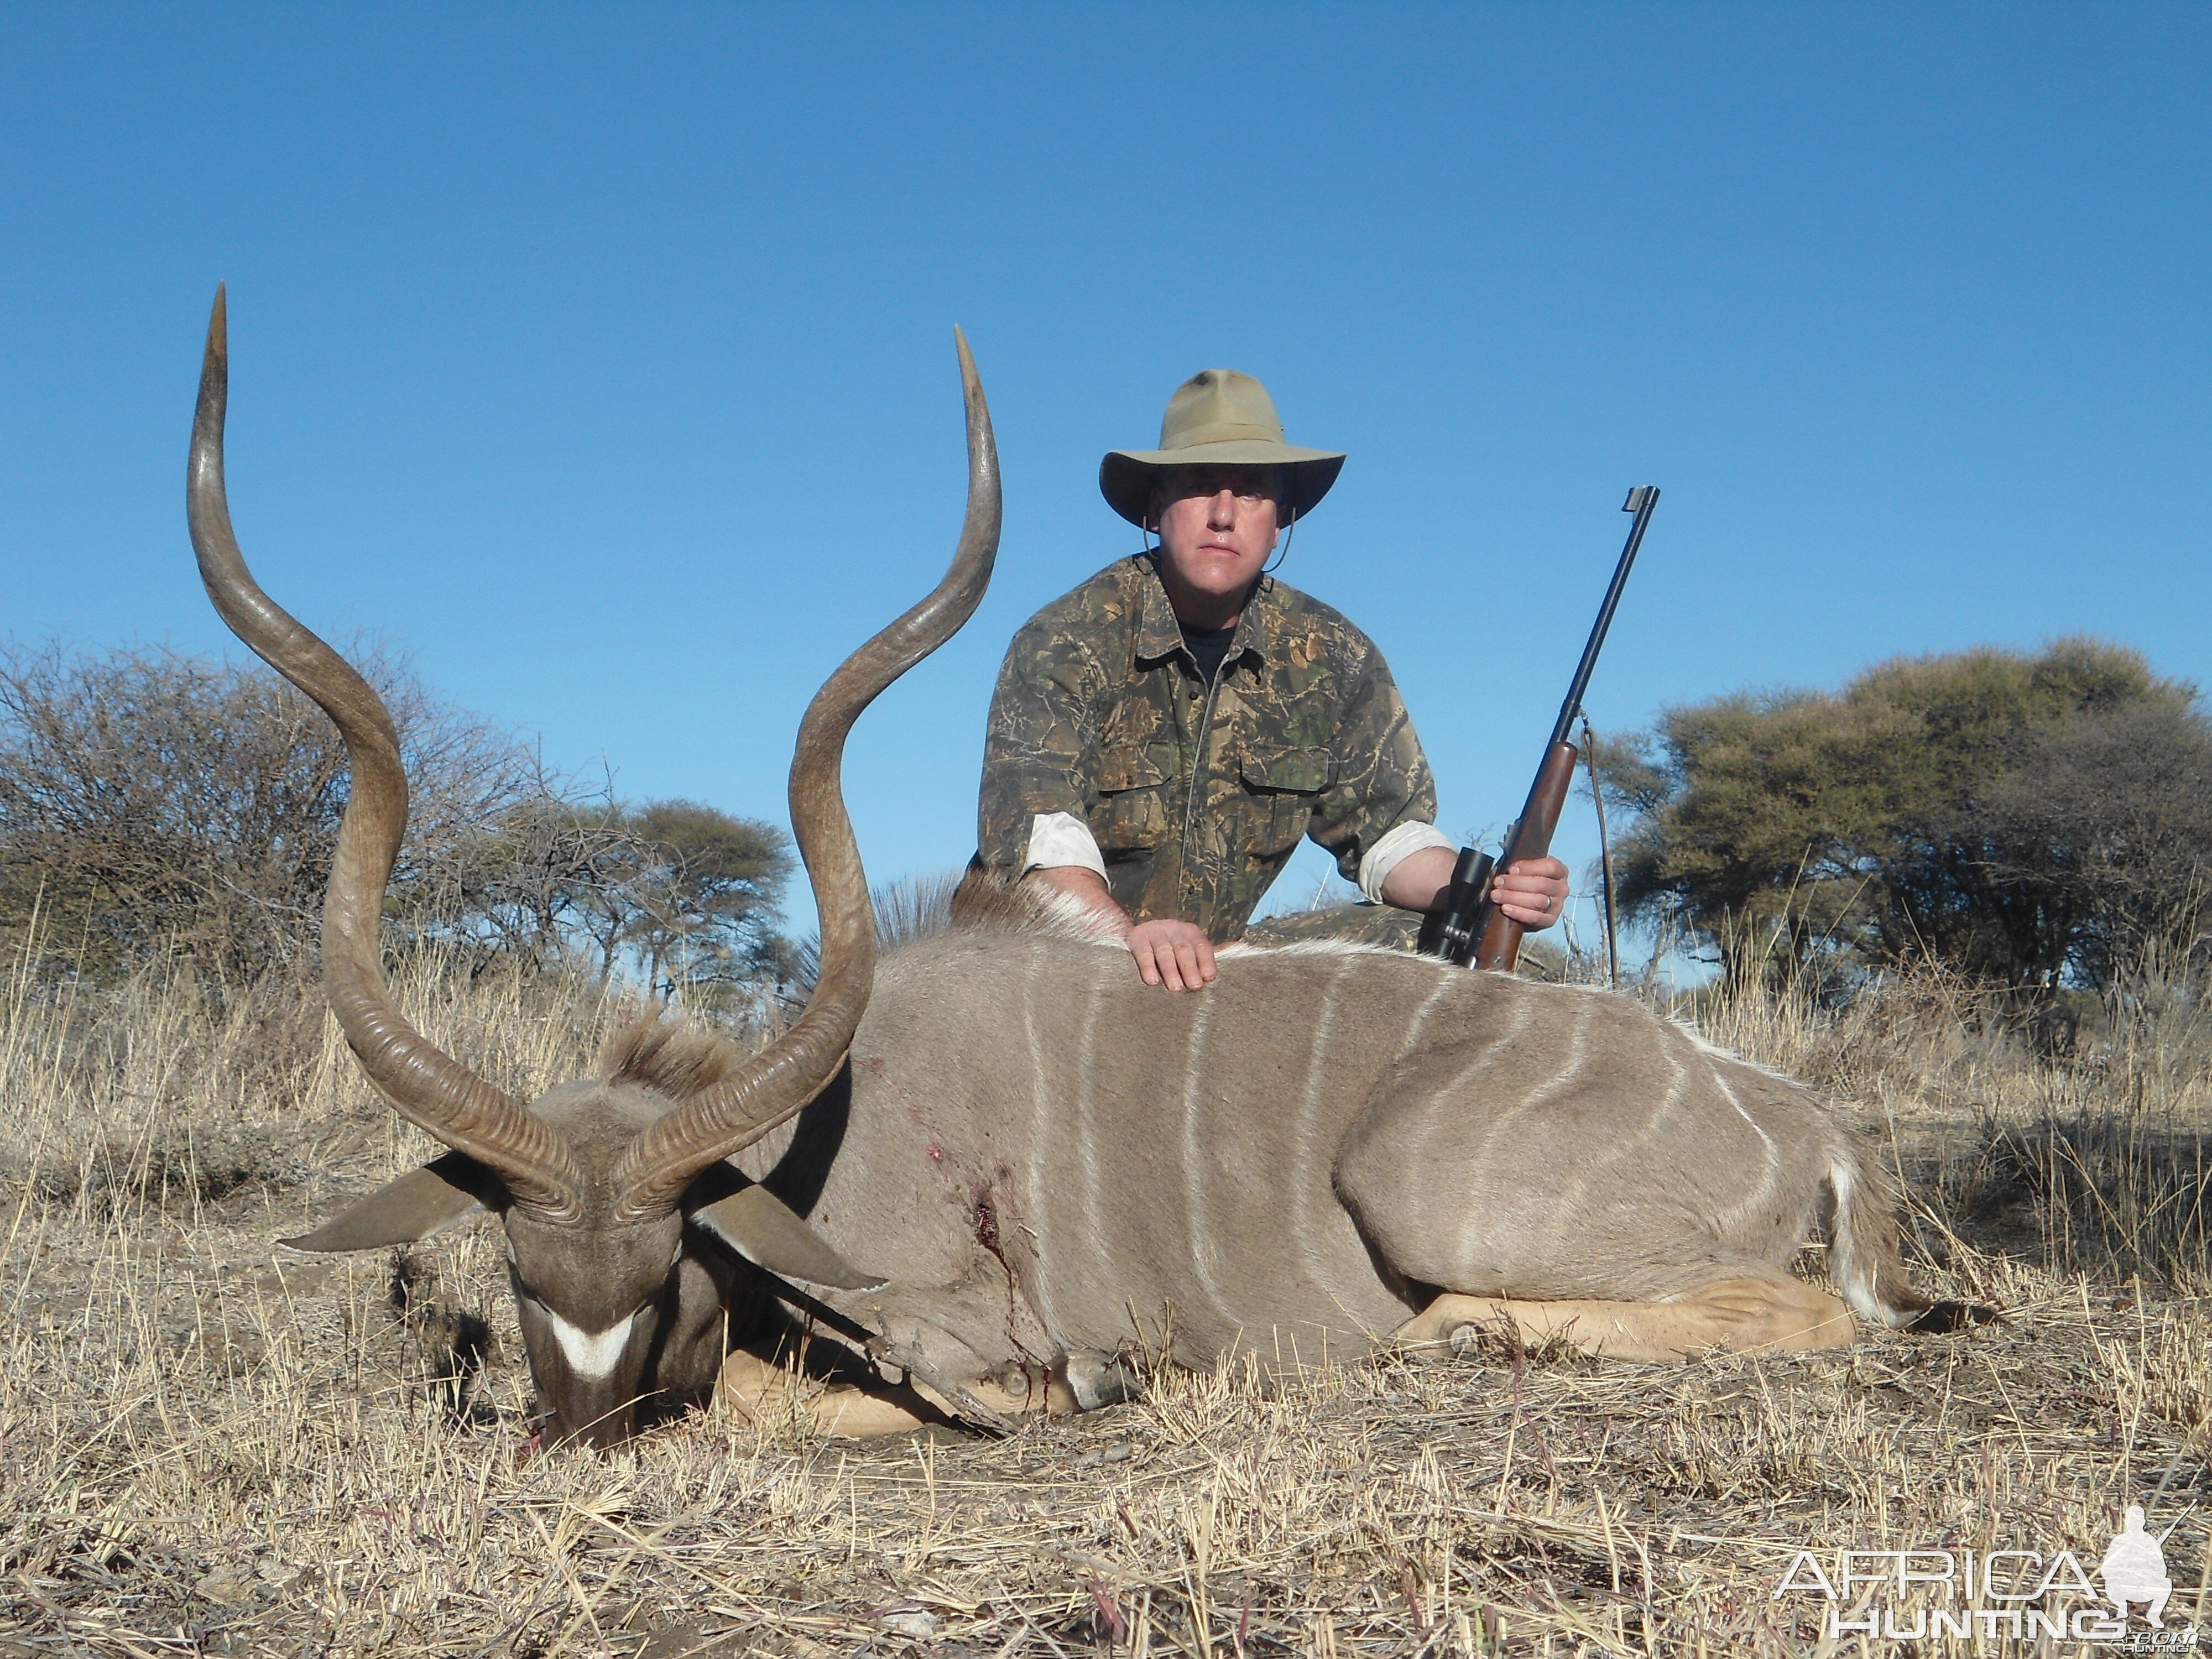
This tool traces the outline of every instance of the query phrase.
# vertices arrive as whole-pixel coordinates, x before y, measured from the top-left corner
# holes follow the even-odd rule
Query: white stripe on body
[[[1449,964],[1441,964],[1442,971],[1437,974],[1436,987],[1417,1011],[1391,1065],[1401,1064],[1413,1052],[1422,1031],[1433,1010],[1462,979],[1463,970]]]
[[[1742,1221],[1765,1201],[1776,1187],[1780,1161],[1777,1145],[1741,1103],[1718,1065],[1713,1066],[1713,1078],[1729,1103],[1758,1135],[1763,1146],[1766,1163],[1758,1188],[1741,1202],[1721,1212],[1717,1218],[1717,1225],[1724,1231]]]
[[[1215,1271],[1219,1255],[1207,1226],[1205,1177],[1206,1163],[1197,1127],[1205,1071],[1201,1061],[1214,1000],[1200,992],[1201,1000],[1194,1018],[1187,1054],[1183,1124],[1183,1145],[1187,1218],[1190,1243],[1189,1258],[1203,1293],[1224,1321],[1235,1324],[1237,1316],[1223,1300]]]
[[[1323,1065],[1343,980],[1354,965],[1355,958],[1345,957],[1328,981],[1319,1014],[1313,1022],[1313,1035],[1305,1087],[1293,1127],[1293,1157],[1291,1182],[1293,1201],[1293,1231],[1307,1279],[1340,1297],[1342,1288],[1333,1284],[1316,1262],[1313,1247],[1316,1227],[1310,1200],[1312,1153],[1317,1131]]]
[[[1470,1162],[1476,1167],[1486,1166],[1492,1146],[1507,1123],[1523,1111],[1557,1095],[1582,1070],[1585,1010],[1578,1007],[1577,1022],[1570,1045],[1570,1063],[1566,1070],[1535,1087],[1491,1122],[1474,1150]],[[1449,1101],[1527,1026],[1532,1018],[1536,999],[1524,996],[1507,1031],[1490,1045],[1476,1060],[1466,1068],[1440,1100]],[[1471,1204],[1463,1215],[1457,1241],[1457,1255],[1462,1262],[1473,1255],[1473,1237],[1485,1217]],[[1443,1113],[1431,1118],[1427,1139],[1432,1139],[1447,1126]],[[1426,1167],[1435,1168],[1433,1157],[1426,1161]]]
[[[571,1372],[581,1381],[599,1381],[611,1373],[626,1346],[635,1316],[635,1311],[604,1331],[588,1334],[547,1308],[543,1310]]]
[[[1102,1211],[1102,1184],[1097,1157],[1091,1067],[1097,1023],[1114,975],[1123,969],[1117,962],[1111,969],[1103,970],[1091,963],[1092,981],[1079,1039],[1076,1059],[1074,1133],[1079,1146],[1083,1179],[1083,1235],[1094,1258],[1102,1253],[1109,1236],[1107,1221]],[[1030,1155],[1034,1161],[1039,1152],[1033,1147]]]
[[[1657,1137],[1659,1127],[1678,1106],[1686,1091],[1688,1072],[1665,1038],[1663,1030],[1660,1053],[1673,1073],[1669,1085],[1638,1133],[1591,1150],[1595,1154],[1559,1194],[1551,1237],[1557,1237],[1559,1224],[1572,1218],[1593,1184],[1599,1171],[1627,1158],[1644,1158],[1651,1155],[1650,1145]]]
[[[1450,1084],[1434,1098],[1448,1101],[1457,1096],[1481,1072],[1489,1066],[1501,1050],[1520,1034],[1532,1017],[1533,1000],[1524,999],[1515,1011],[1506,1030],[1488,1045],[1454,1078]]]
[[[1415,1052],[1421,1035],[1434,1010],[1460,986],[1472,982],[1467,970],[1454,964],[1436,962],[1438,971],[1435,988],[1419,1007],[1391,1064],[1382,1075],[1405,1063]],[[1461,1073],[1442,1098],[1449,1098],[1483,1066],[1486,1064],[1497,1048],[1513,1035],[1510,1032]],[[1421,1172],[1424,1176],[1433,1177],[1434,1167],[1432,1164]]]
[[[1022,1006],[1031,1075],[1031,1115],[1024,1167],[1024,1215],[1035,1266],[1034,1284],[1037,1312],[1055,1343],[1060,1333],[1049,1289],[1050,1265],[1046,1255],[1045,1239],[1051,1231],[1051,1218],[1042,1212],[1037,1188],[1041,1151],[1050,1130],[1044,1059],[1037,1027],[1037,1000],[1050,988],[1057,989],[1052,975],[1042,970],[1048,951],[1042,940],[1033,953],[1031,971],[1027,976],[1028,993]],[[1002,1251],[1012,1245],[1005,1235],[1015,1219],[1000,1215]],[[1015,1299],[1014,1287],[1009,1283],[1010,1301]]]
[[[1529,1097],[1507,1115],[1511,1117],[1543,1100],[1557,1097],[1587,1068],[1588,1029],[1596,1005],[1587,1000],[1576,1005],[1576,1020],[1568,1042],[1568,1068],[1558,1078],[1532,1091]],[[1583,1224],[1568,1203],[1555,1200],[1547,1210],[1543,1221],[1541,1237],[1556,1243],[1565,1231],[1579,1231]],[[1586,1166],[1577,1173],[1577,1193],[1588,1188],[1589,1171]],[[1493,1127],[1493,1135],[1503,1124]]]

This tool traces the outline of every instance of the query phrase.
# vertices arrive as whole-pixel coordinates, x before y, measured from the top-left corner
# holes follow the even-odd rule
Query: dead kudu
[[[223,299],[216,296],[189,465],[190,525],[210,597],[245,642],[326,709],[347,742],[355,780],[327,895],[323,945],[329,1000],[364,1071],[399,1113],[452,1149],[293,1243],[308,1250],[358,1250],[417,1239],[489,1208],[504,1223],[522,1332],[551,1437],[610,1443],[716,1386],[757,1407],[781,1375],[729,1346],[772,1334],[783,1305],[804,1310],[823,1348],[927,1390],[901,1401],[836,1391],[813,1399],[817,1421],[848,1431],[908,1425],[936,1407],[988,1425],[1028,1401],[1102,1404],[1129,1386],[1115,1355],[1172,1326],[1173,1357],[1198,1364],[1243,1347],[1270,1363],[1313,1364],[1481,1323],[1623,1358],[1674,1358],[1705,1349],[1843,1346],[1855,1311],[1893,1323],[1952,1322],[1906,1280],[1885,1188],[1826,1111],[1797,1085],[1708,1048],[1623,997],[1466,970],[1401,952],[1330,945],[1228,951],[1209,990],[1177,998],[1140,985],[1125,953],[1024,895],[970,888],[966,921],[878,955],[872,905],[838,784],[844,736],[870,700],[964,623],[988,584],[1000,519],[995,453],[981,387],[962,343],[970,472],[967,520],[951,568],[933,593],[855,653],[818,692],[801,727],[790,777],[792,820],[822,915],[821,973],[805,1012],[757,1056],[670,1023],[636,1025],[611,1047],[597,1079],[562,1085],[526,1108],[422,1039],[392,1005],[379,968],[378,910],[405,817],[406,787],[390,720],[368,685],[253,583],[230,531],[221,462],[227,374]],[[1825,1224],[1839,1300],[1788,1273],[1800,1245]]]
[[[450,1154],[390,1184],[295,1245],[319,1251],[371,1249],[424,1237],[486,1207],[503,1220],[524,1340],[552,1437],[610,1443],[635,1432],[641,1411],[707,1398],[726,1354],[726,1306],[743,1303],[745,1254],[763,1253],[772,1267],[831,1285],[873,1283],[838,1261],[763,1188],[748,1185],[724,1160],[800,1109],[837,1071],[868,998],[875,957],[873,913],[838,781],[842,749],[852,723],[876,695],[959,629],[986,590],[1000,532],[1000,492],[988,409],[964,341],[957,342],[967,412],[969,483],[967,516],[951,567],[933,592],[854,653],[818,691],[802,722],[790,776],[790,813],[820,906],[822,939],[818,981],[804,1013],[766,1050],[723,1067],[707,1054],[676,1069],[686,1085],[681,1103],[622,1077],[564,1084],[526,1108],[422,1038],[392,1002],[380,968],[379,911],[406,818],[407,789],[393,726],[375,692],[335,652],[267,598],[247,569],[231,527],[222,465],[228,382],[226,306],[219,289],[210,325],[188,468],[188,520],[202,576],[219,614],[245,643],[322,707],[343,736],[353,778],[326,895],[322,942],[327,999],[362,1070],[400,1115],[452,1149]]]

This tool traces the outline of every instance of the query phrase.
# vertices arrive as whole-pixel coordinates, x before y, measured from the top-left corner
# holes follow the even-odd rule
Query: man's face
[[[1152,505],[1172,598],[1177,586],[1210,599],[1226,599],[1249,590],[1276,543],[1283,482],[1279,468],[1247,466],[1164,468],[1156,485]]]

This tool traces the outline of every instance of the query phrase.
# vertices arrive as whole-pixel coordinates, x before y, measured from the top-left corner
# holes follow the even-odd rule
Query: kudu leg
[[[802,1424],[820,1435],[867,1438],[915,1431],[943,1419],[918,1399],[904,1400],[844,1383],[830,1383],[805,1375],[741,1348],[730,1353],[723,1364],[715,1390],[717,1405],[735,1411],[748,1422],[772,1426]]]
[[[1808,1284],[1778,1274],[1729,1279],[1661,1304],[1586,1300],[1528,1301],[1446,1293],[1394,1334],[1401,1346],[1442,1342],[1463,1328],[1488,1327],[1533,1347],[1557,1340],[1586,1353],[1609,1358],[1657,1363],[1681,1361],[1713,1349],[1741,1353],[1796,1352],[1849,1347],[1855,1334],[1852,1316],[1841,1300]]]
[[[751,1422],[771,1425],[805,1424],[821,1436],[866,1439],[957,1424],[958,1413],[954,1402],[941,1402],[915,1385],[860,1385],[806,1376],[761,1354],[738,1348],[725,1360],[715,1391],[718,1402]],[[1084,1408],[1065,1383],[1057,1379],[1018,1387],[989,1379],[963,1383],[961,1391],[987,1409],[1011,1420],[1041,1411],[1055,1416]]]

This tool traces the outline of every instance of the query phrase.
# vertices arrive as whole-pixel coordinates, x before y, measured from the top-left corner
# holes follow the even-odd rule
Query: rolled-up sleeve
[[[1364,897],[1373,903],[1385,902],[1383,890],[1392,872],[1412,854],[1432,848],[1455,849],[1455,844],[1431,823],[1407,818],[1389,830],[1360,858],[1355,879]]]
[[[1437,803],[1434,779],[1405,707],[1382,656],[1370,643],[1356,672],[1338,735],[1336,777],[1316,806],[1308,831],[1311,839],[1332,854],[1345,880],[1365,886],[1363,875],[1371,878],[1378,892],[1385,870],[1378,876],[1374,869],[1424,845],[1450,845],[1449,840],[1433,830]],[[1431,827],[1433,842],[1414,831],[1394,835],[1409,823]]]
[[[1033,869],[1079,868],[1089,870],[1104,881],[1108,878],[1101,848],[1088,825],[1073,814],[1063,811],[1039,812],[1033,817],[1026,848],[1018,866],[1020,874]]]

